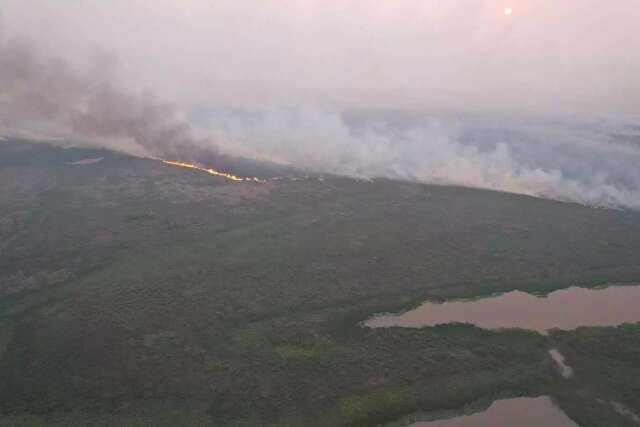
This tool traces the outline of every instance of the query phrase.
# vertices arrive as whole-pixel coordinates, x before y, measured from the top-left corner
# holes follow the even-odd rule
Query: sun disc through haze
[[[637,24],[640,20],[640,0],[562,2],[555,0],[292,0],[285,2],[274,0],[115,0],[109,1],[3,0],[0,23],[0,129],[34,130],[140,152],[156,158],[174,159],[226,170],[222,156],[248,155],[312,170],[368,178],[383,177],[486,188],[602,206],[640,207],[640,52],[637,48]]]
[[[120,74],[131,86],[149,89],[187,109],[204,103],[256,109],[272,104],[380,108],[420,108],[508,113],[531,112],[544,115],[569,114],[636,114],[640,109],[640,52],[636,45],[640,8],[638,0],[561,2],[554,0],[519,0],[509,5],[497,0],[402,0],[373,2],[365,0],[294,0],[287,2],[253,0],[211,0],[157,1],[130,0],[61,2],[57,0],[4,0],[2,8],[4,33],[30,36],[45,51],[81,62],[87,48],[98,46],[114,53],[123,67]],[[517,13],[528,19],[505,23]]]

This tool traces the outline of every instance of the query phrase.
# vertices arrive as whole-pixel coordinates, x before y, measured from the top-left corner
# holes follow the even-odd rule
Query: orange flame
[[[255,182],[264,183],[265,181],[256,177],[239,177],[235,175],[215,170],[216,169],[201,167],[193,164],[182,162],[177,161],[161,160],[165,164],[187,168],[188,168],[208,173],[212,175],[223,177],[229,180],[234,181],[250,181]]]

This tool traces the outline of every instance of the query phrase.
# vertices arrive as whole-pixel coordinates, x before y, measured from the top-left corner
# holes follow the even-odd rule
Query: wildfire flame
[[[208,173],[212,175],[223,177],[229,180],[233,181],[256,182],[260,183],[264,183],[265,181],[259,178],[255,177],[241,177],[228,173],[223,172],[210,168],[201,167],[193,164],[177,161],[161,160],[165,164],[181,167],[192,169]]]

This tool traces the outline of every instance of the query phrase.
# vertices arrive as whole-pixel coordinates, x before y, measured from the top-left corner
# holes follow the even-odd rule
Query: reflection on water
[[[472,300],[463,300],[440,303],[426,302],[417,308],[399,315],[378,315],[366,321],[365,325],[371,327],[385,327],[394,326],[413,327],[428,326],[456,322],[471,323],[484,328],[524,328],[543,332],[548,329],[557,328],[570,330],[582,326],[610,326],[626,323],[640,322],[640,311],[638,307],[640,300],[640,286],[612,286],[601,289],[590,289],[574,287],[554,292],[544,297],[538,297],[518,290],[495,296]]]
[[[519,398],[495,401],[485,412],[443,420],[429,421],[414,423],[409,427],[530,427],[578,427],[575,423],[570,419],[547,397],[539,397],[537,398]]]

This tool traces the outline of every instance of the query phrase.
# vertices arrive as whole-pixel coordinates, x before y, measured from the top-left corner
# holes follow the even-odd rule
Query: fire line
[[[196,170],[208,173],[212,175],[223,177],[229,180],[233,181],[248,182],[246,181],[253,182],[264,183],[265,181],[256,177],[241,177],[228,173],[223,172],[210,168],[206,168],[195,165],[194,164],[176,161],[162,160],[164,164],[187,168]]]

